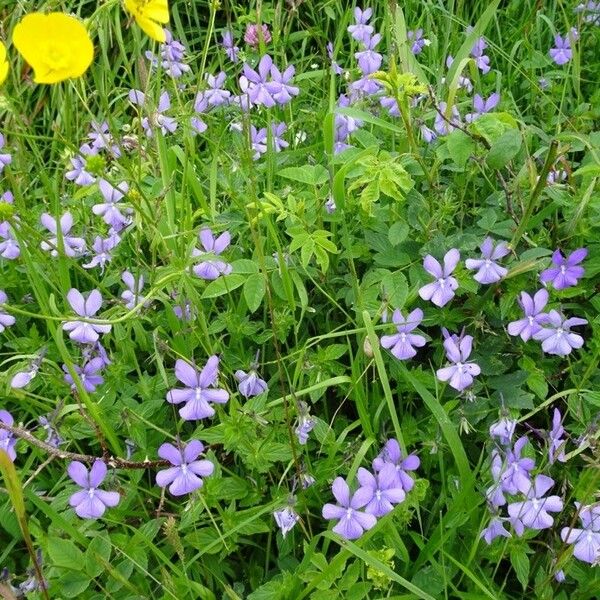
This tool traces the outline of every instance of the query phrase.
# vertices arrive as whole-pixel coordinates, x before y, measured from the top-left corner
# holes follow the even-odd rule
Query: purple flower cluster
[[[151,51],[146,51],[145,56],[151,61],[151,65],[155,68],[161,67],[169,77],[178,78],[191,71],[190,67],[184,62],[185,54],[185,46],[179,41],[174,39],[171,32],[165,28],[165,43],[160,45],[160,58],[155,56]]]
[[[141,122],[142,127],[148,137],[153,137],[155,129],[159,128],[163,136],[176,131],[178,125],[176,119],[165,114],[171,107],[170,94],[166,91],[161,92],[158,103],[154,111],[147,101],[146,95],[142,91],[133,89],[128,94],[129,101],[133,104],[141,108],[149,108],[149,115],[142,117]]]
[[[581,523],[581,528],[565,527],[561,530],[561,538],[565,544],[573,544],[573,555],[581,561],[597,566],[600,562],[600,504],[588,505],[582,505],[578,502],[574,502],[577,509],[577,515]]]
[[[322,514],[325,519],[338,521],[332,530],[346,539],[351,540],[359,538],[365,531],[370,529],[376,524],[377,520],[392,511],[394,506],[404,501],[406,494],[414,487],[414,481],[407,471],[415,471],[421,463],[416,455],[403,457],[397,440],[389,439],[378,457],[372,462],[372,472],[361,467],[357,474],[359,486],[355,493],[351,494],[349,485],[341,476],[335,479],[332,486],[332,491],[338,505],[328,503],[323,506]]]
[[[488,507],[492,516],[490,523],[480,534],[489,545],[497,537],[511,537],[511,533],[504,526],[510,524],[517,536],[522,536],[527,528],[535,531],[552,527],[554,520],[550,513],[560,512],[563,507],[563,500],[557,495],[546,495],[554,485],[554,481],[543,473],[533,477],[532,472],[535,468],[535,461],[529,457],[523,457],[522,453],[528,442],[527,436],[520,437],[511,448],[511,442],[517,423],[505,417],[490,427],[490,434],[500,442],[492,452],[491,472],[494,483],[486,492]],[[508,516],[501,516],[501,509],[506,506]],[[506,497],[513,496],[512,500]]]
[[[291,64],[282,73],[273,62],[271,56],[265,54],[260,60],[256,69],[252,69],[246,62],[243,66],[243,74],[239,80],[241,95],[237,100],[241,107],[245,109],[254,106],[263,106],[268,108],[278,105],[282,106],[288,103],[299,94],[299,88],[291,84],[295,73],[295,67]]]
[[[14,229],[18,222],[18,217],[13,215],[11,221],[5,220],[0,222],[0,257],[10,260],[16,260],[20,255],[20,247],[17,239],[16,239]],[[0,204],[12,205],[14,201],[13,192],[7,191],[0,195]],[[10,209],[9,215],[12,211]]]

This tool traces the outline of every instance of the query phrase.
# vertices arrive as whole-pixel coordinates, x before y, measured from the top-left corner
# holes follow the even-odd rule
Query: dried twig
[[[34,446],[57,458],[78,461],[89,464],[93,463],[97,460],[101,460],[111,467],[119,469],[149,469],[166,466],[172,464],[166,460],[153,460],[135,461],[113,456],[109,456],[105,458],[101,458],[91,455],[72,452],[60,449],[40,440],[34,436],[27,430],[23,428],[8,425],[0,421],[0,430],[4,430]]]

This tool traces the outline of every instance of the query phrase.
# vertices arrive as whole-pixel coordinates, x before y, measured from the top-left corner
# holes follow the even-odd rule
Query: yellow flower
[[[164,43],[166,39],[165,31],[161,25],[169,22],[169,15],[168,0],[124,0],[124,4],[127,11],[131,13],[142,30],[151,38],[159,42]]]
[[[6,49],[3,43],[0,41],[0,86],[4,82],[7,76],[9,68],[9,64],[6,58],[7,54],[6,53]]]
[[[15,27],[13,33],[13,44],[31,67],[34,71],[34,82],[39,83],[56,83],[71,78],[81,77],[91,64],[93,57],[93,44],[85,27],[77,18],[61,13],[32,13],[25,16]]]

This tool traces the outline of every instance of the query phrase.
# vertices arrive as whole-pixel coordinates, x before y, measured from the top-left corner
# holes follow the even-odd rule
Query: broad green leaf
[[[486,156],[486,162],[492,169],[503,169],[518,153],[522,144],[522,137],[520,131],[516,129],[509,129],[498,138],[491,146]]]
[[[55,537],[48,538],[47,552],[53,565],[71,569],[76,571],[80,571],[85,568],[84,556],[80,549],[71,540]]]
[[[408,236],[410,229],[407,223],[403,221],[396,221],[390,228],[388,232],[388,238],[390,243],[395,246],[406,240]]]
[[[228,275],[220,277],[208,284],[202,295],[203,299],[213,298],[221,296],[226,294],[233,290],[234,290],[243,285],[247,276],[240,274],[233,273]]]
[[[510,549],[510,561],[518,580],[521,584],[524,590],[527,588],[529,575],[530,565],[529,559],[523,547],[521,546],[516,546]]]
[[[456,129],[447,136],[446,141],[449,154],[455,164],[460,168],[464,168],[470,156],[474,154],[477,146],[474,140],[464,132],[458,129]]]
[[[321,165],[305,165],[301,167],[291,167],[285,168],[277,172],[281,177],[310,185],[324,185],[329,179],[329,177],[327,169]]]
[[[265,293],[265,284],[263,275],[259,273],[256,273],[249,276],[246,280],[243,287],[243,293],[250,312],[255,312],[261,304]]]

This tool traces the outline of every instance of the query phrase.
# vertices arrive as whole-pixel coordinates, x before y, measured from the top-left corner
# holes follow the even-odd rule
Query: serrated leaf
[[[264,278],[261,273],[256,273],[249,276],[246,280],[243,287],[243,293],[250,312],[255,312],[261,304],[265,293],[265,285]]]
[[[287,179],[307,184],[308,185],[322,185],[330,179],[326,168],[321,165],[305,165],[301,167],[289,167],[278,171],[278,175]]]
[[[406,240],[408,236],[409,232],[409,228],[408,224],[403,221],[398,221],[389,228],[388,234],[388,238],[390,243],[395,246]]]
[[[77,571],[82,570],[85,565],[83,552],[71,540],[54,537],[50,537],[48,540],[47,550],[50,561],[52,565],[71,569]]]
[[[106,569],[106,564],[109,563],[112,547],[109,539],[106,534],[101,534],[94,538],[90,543],[85,554],[85,569],[87,574],[92,578],[97,577]]]

